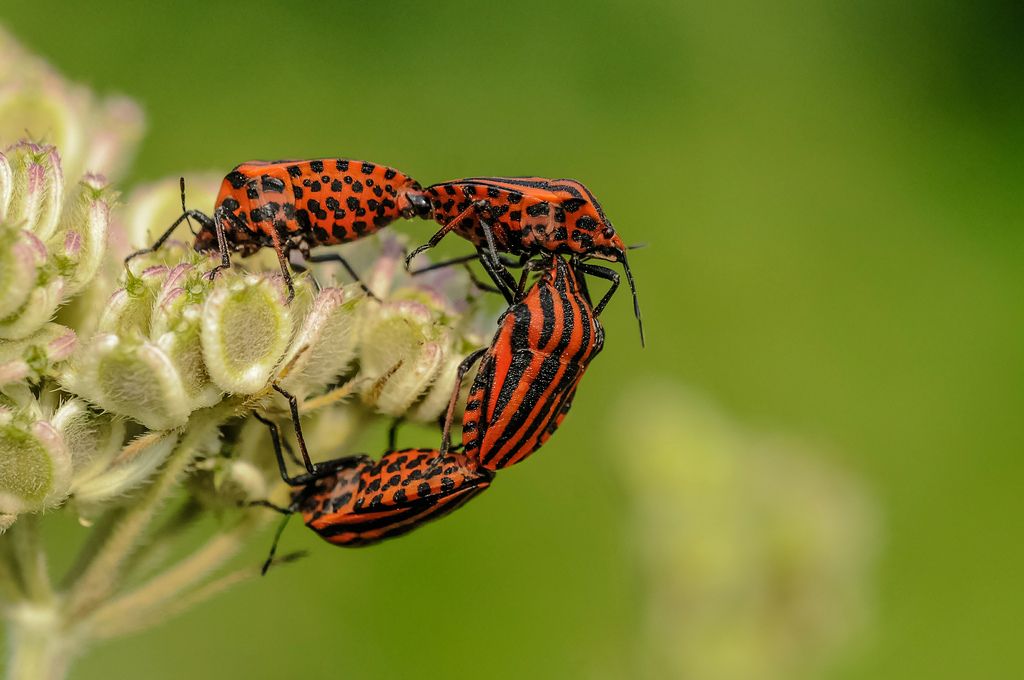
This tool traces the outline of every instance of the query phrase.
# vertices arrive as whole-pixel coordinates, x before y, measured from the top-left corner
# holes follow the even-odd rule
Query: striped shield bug
[[[182,180],[182,215],[149,247],[129,255],[126,262],[139,255],[157,250],[182,222],[194,219],[200,224],[193,246],[199,252],[219,251],[222,262],[210,272],[211,277],[230,265],[229,251],[248,256],[265,246],[276,251],[289,291],[289,301],[294,294],[288,263],[289,252],[297,250],[309,261],[337,260],[358,282],[359,278],[345,260],[336,254],[310,256],[309,248],[351,242],[376,231],[399,218],[426,217],[430,214],[430,204],[417,181],[393,168],[364,161],[332,158],[326,159],[242,163],[229,172],[222,182],[212,216],[185,207]]]
[[[540,252],[568,254],[581,259],[594,258],[622,263],[631,290],[642,343],[644,336],[635,284],[626,257],[627,247],[616,232],[599,202],[583,183],[570,179],[550,179],[538,177],[472,177],[436,184],[425,189],[433,218],[443,226],[429,241],[412,252],[407,259],[407,266],[416,255],[437,245],[452,230],[476,246],[479,259],[509,303],[513,302],[513,281],[498,257],[499,252],[521,256],[523,261]]]
[[[473,352],[460,364],[444,427],[441,452],[447,451],[450,428],[462,380],[474,362],[480,360],[479,369],[469,392],[462,421],[462,442],[464,454],[487,470],[497,470],[519,463],[544,444],[565,418],[586,368],[603,347],[604,331],[597,317],[614,288],[596,308],[591,305],[584,278],[576,271],[589,272],[591,265],[566,262],[560,255],[551,255],[548,260],[530,261],[528,268],[543,268],[539,279],[499,319],[497,331],[490,346]],[[521,279],[519,290],[523,287],[528,270]]]
[[[433,449],[389,450],[377,462],[364,455],[349,456],[307,466],[307,472],[296,476],[289,475],[282,452],[282,443],[276,424],[256,414],[257,418],[269,428],[282,480],[292,488],[291,504],[286,507],[276,506],[266,501],[258,501],[253,504],[267,507],[285,515],[263,568],[264,573],[272,562],[280,536],[290,516],[299,512],[307,526],[328,542],[343,547],[366,546],[407,533],[429,521],[450,513],[490,486],[493,474],[462,453],[448,452],[443,454]]]

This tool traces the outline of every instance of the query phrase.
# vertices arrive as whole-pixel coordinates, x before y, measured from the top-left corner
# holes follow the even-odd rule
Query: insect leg
[[[138,250],[127,256],[124,261],[126,265],[131,260],[138,256],[156,251],[164,244],[181,222],[185,221],[190,217],[195,219],[201,223],[205,228],[212,228],[214,225],[214,220],[200,211],[195,210],[191,210],[183,213],[154,243],[151,247]]]
[[[475,203],[469,206],[458,215],[447,223],[431,237],[427,243],[420,246],[413,250],[406,258],[405,264],[407,272],[409,270],[411,261],[419,254],[435,246],[464,219],[473,213],[478,211],[478,205]]]
[[[442,441],[439,453],[438,459],[442,458],[448,451],[450,447],[450,434],[451,424],[454,417],[455,408],[464,378],[474,363],[476,363],[484,354],[488,348],[480,348],[469,354],[459,365],[457,369],[455,385],[449,403],[442,432]]]
[[[277,425],[272,421],[254,412],[254,417],[262,423],[267,426],[270,432],[271,438],[282,479],[287,484],[291,486],[299,486],[304,483],[306,476],[294,477],[289,477],[283,454],[282,444],[279,431]]]
[[[316,477],[317,471],[317,467],[313,465],[308,453],[302,432],[299,415],[297,399],[274,382],[272,388],[288,400],[292,422],[303,463],[309,475]]]
[[[348,262],[339,253],[322,253],[324,254],[311,255],[305,258],[307,262],[319,263],[330,262],[336,262],[341,265],[352,278],[357,283],[370,298],[380,301],[380,300],[361,279]]]
[[[210,280],[213,280],[220,271],[231,267],[231,264],[224,224],[226,211],[222,208],[219,208],[214,211],[213,221],[216,228],[216,232],[219,250],[221,255],[221,263],[210,270],[207,275]],[[234,217],[234,215],[227,213],[230,217]]]
[[[610,282],[611,286],[594,309],[594,315],[599,316],[612,296],[616,291],[620,283],[620,278],[617,272],[608,268],[601,266],[577,262],[573,264],[578,271],[604,279]],[[589,303],[589,291],[586,296]]]

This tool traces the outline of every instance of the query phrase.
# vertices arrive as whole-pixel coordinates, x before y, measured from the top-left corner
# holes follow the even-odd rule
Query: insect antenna
[[[645,337],[639,304],[634,280],[624,252],[623,252],[621,260],[631,291],[633,300],[634,312],[636,318],[638,322],[641,344],[645,348]]]

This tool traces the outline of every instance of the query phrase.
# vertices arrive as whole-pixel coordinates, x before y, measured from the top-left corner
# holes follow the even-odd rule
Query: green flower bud
[[[67,281],[66,296],[74,295],[83,289],[92,279],[99,269],[105,251],[110,218],[111,197],[101,177],[89,175],[79,183],[68,210],[61,220],[57,233],[49,242],[49,251],[57,255],[57,270]]]
[[[63,203],[64,181],[59,157],[54,146],[46,146],[24,141],[7,148],[4,153],[13,173],[13,190],[6,214],[6,221],[32,232],[41,240],[45,242],[55,233]]]
[[[73,351],[77,341],[74,331],[58,324],[49,323],[27,338],[15,341],[0,340],[0,385],[26,379],[35,381],[49,372],[51,366],[68,358]]]
[[[59,504],[68,494],[71,469],[71,457],[58,432],[47,422],[39,421],[23,427],[16,420],[0,426],[0,513],[14,514],[38,511]]]
[[[321,291],[314,303],[282,364],[285,374],[279,382],[283,388],[302,398],[319,391],[328,386],[350,366],[355,357],[359,339],[357,331],[361,307],[366,300],[365,296],[351,297],[344,289],[326,288]]]
[[[12,315],[0,320],[0,338],[14,340],[24,338],[32,334],[54,316],[64,297],[65,283],[64,278],[58,277],[48,283],[37,286],[30,293],[27,303],[20,309]]]
[[[103,309],[97,327],[97,332],[117,334],[126,337],[148,337],[154,306],[157,295],[167,278],[169,270],[161,265],[144,269],[139,276],[126,272],[126,286],[113,294]]]
[[[111,334],[100,334],[76,354],[71,367],[65,374],[62,383],[66,389],[113,413],[131,418],[154,430],[170,429],[183,425],[192,409],[192,405],[175,364],[161,348],[151,342],[124,338]]]
[[[446,359],[451,342],[449,329],[437,324],[432,311],[424,305],[414,302],[386,302],[374,311],[368,308],[362,331],[359,353],[360,363],[360,376],[366,381],[361,395],[364,402],[385,414],[397,417],[404,415],[436,378]]]
[[[83,400],[74,398],[64,402],[56,411],[50,421],[54,428],[59,432],[69,451],[72,459],[73,472],[72,491],[81,480],[96,476],[106,469],[122,447],[126,432],[124,420],[114,418],[107,414],[94,413]]]
[[[26,307],[38,280],[39,270],[45,263],[47,254],[46,249],[42,242],[29,232],[9,227],[0,227],[0,323],[12,320]]]
[[[286,300],[286,292],[279,277],[243,276],[228,277],[211,293],[204,306],[201,323],[201,342],[206,368],[215,384],[227,393],[252,394],[264,388],[288,346],[292,331],[291,315]]]

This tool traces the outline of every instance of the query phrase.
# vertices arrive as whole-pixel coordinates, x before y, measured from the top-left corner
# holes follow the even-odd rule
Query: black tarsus
[[[631,289],[635,316],[637,320],[640,335],[641,345],[645,348],[645,338],[644,331],[635,283],[624,251],[621,256],[621,260],[627,280]]]
[[[198,210],[188,210],[179,217],[154,243],[151,247],[138,250],[128,255],[124,261],[125,265],[133,259],[141,255],[154,252],[164,244],[181,222],[185,221],[190,217],[195,219],[201,223],[204,228],[213,228],[215,224],[214,219]]]

